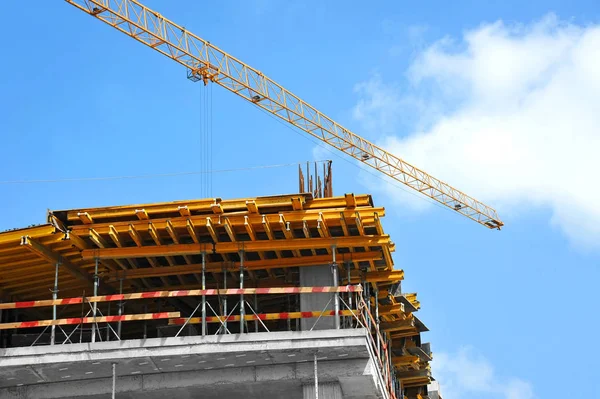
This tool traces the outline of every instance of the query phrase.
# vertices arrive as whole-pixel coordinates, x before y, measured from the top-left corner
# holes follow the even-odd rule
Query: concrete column
[[[318,399],[343,399],[342,392],[339,382],[325,382],[319,384],[318,395]],[[315,389],[314,384],[304,384],[303,387],[303,399],[315,399]]]
[[[302,287],[325,286],[332,286],[331,265],[324,265],[322,266],[304,266],[299,268],[300,276],[300,284]],[[333,293],[312,294],[300,294],[300,311],[322,311],[327,304],[326,310],[333,310],[334,306]],[[315,325],[314,330],[335,329],[335,321],[334,317],[328,316],[324,316],[314,325],[318,318],[313,318],[301,319],[301,331],[308,331]]]

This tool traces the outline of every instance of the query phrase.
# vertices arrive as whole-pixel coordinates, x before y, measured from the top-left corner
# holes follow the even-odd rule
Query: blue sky
[[[361,2],[279,2],[263,0],[217,3],[146,1],[147,5],[258,69],[350,129],[389,148],[437,176],[496,207],[507,225],[503,232],[491,231],[390,186],[293,131],[226,91],[214,86],[212,93],[213,169],[294,163],[315,158],[334,159],[334,193],[372,192],[376,204],[387,207],[384,227],[397,244],[395,264],[406,271],[405,291],[418,291],[422,306],[419,317],[432,329],[427,335],[437,356],[434,366],[447,398],[552,398],[579,391],[590,397],[600,397],[596,360],[600,355],[597,339],[600,324],[596,283],[600,277],[600,245],[597,178],[599,141],[594,106],[600,99],[597,50],[600,9],[596,1],[531,1],[379,3],[377,7]],[[6,38],[0,72],[0,98],[3,166],[0,170],[0,229],[44,222],[45,210],[196,198],[202,195],[202,181],[197,175],[148,179],[18,184],[6,181],[137,175],[201,170],[201,85],[188,82],[183,68],[61,1],[5,4],[0,34]],[[212,195],[226,198],[296,192],[296,169],[292,167],[214,174]]]

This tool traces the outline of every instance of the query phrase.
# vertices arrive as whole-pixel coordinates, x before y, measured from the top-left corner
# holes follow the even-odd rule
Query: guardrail
[[[206,335],[208,323],[221,323],[215,334],[230,334],[227,322],[235,321],[240,323],[240,332],[249,331],[244,326],[249,320],[261,324],[265,330],[270,331],[263,321],[302,319],[315,319],[311,331],[322,317],[338,316],[342,320],[337,328],[364,328],[367,334],[370,350],[377,359],[379,371],[390,399],[396,399],[401,386],[396,379],[390,353],[390,342],[379,328],[378,317],[374,316],[367,301],[363,296],[363,288],[359,284],[334,287],[297,287],[187,290],[143,292],[135,293],[32,301],[1,303],[0,310],[21,309],[75,305],[82,304],[82,316],[70,318],[54,318],[50,320],[42,320],[0,323],[0,330],[46,327],[32,345],[36,344],[48,327],[60,327],[66,338],[62,343],[73,342],[69,339],[78,329],[82,331],[84,324],[92,324],[92,343],[97,332],[101,332],[98,324],[106,324],[107,334],[109,330],[120,340],[121,332],[121,322],[167,319],[170,326],[181,326],[176,335],[177,337],[188,324],[201,324],[202,335]],[[334,294],[322,310],[310,311],[267,313],[257,313],[250,303],[245,299],[243,295],[304,294],[329,293]],[[122,302],[131,300],[182,297],[202,297],[201,301],[188,317],[181,317],[180,312],[165,312],[130,314],[121,314]],[[226,296],[239,295],[240,299],[233,308],[221,315],[206,301],[206,297]],[[119,315],[104,316],[96,304],[107,302],[119,302]],[[338,311],[328,309],[334,298],[344,306]],[[75,329],[68,334],[59,326],[76,325]],[[116,332],[109,323],[119,323]],[[85,303],[91,308],[84,314]],[[201,307],[201,318],[195,315]],[[244,313],[246,308],[250,310],[249,314]],[[346,300],[339,294],[346,294]],[[209,309],[214,315],[207,315]],[[239,314],[233,314],[237,309]]]

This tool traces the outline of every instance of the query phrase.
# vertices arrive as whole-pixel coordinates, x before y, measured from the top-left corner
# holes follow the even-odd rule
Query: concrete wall
[[[299,268],[300,276],[300,284],[302,287],[313,286],[333,286],[333,279],[330,265],[325,265],[321,266],[308,266]],[[324,309],[333,310],[334,308],[333,294],[328,293],[322,294],[312,294],[300,295],[300,311],[320,311]],[[328,317],[323,317],[317,322],[318,318],[313,318],[301,319],[301,331],[308,331],[314,326],[313,330],[335,329],[334,317]],[[331,298],[331,303],[327,304]]]

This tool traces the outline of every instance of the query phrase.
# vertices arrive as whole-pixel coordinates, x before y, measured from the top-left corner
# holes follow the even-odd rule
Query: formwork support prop
[[[124,303],[122,299],[121,299],[118,304],[118,316],[122,316],[124,308]],[[117,325],[117,334],[119,338],[120,339],[122,331],[122,323],[120,320]],[[123,279],[122,277],[119,281],[119,294],[122,295],[123,293]]]
[[[54,301],[56,301],[58,296],[58,280],[60,261],[60,257],[59,260],[55,264],[55,275],[54,284],[52,292],[52,297]],[[55,345],[56,335],[56,326],[52,324],[51,331],[51,345]],[[55,304],[53,307],[53,320],[56,320],[57,316],[57,307]]]
[[[205,336],[207,331],[206,320],[206,296],[204,293],[202,296],[202,336]],[[204,250],[201,255],[202,257],[202,270],[201,275],[202,291],[206,290],[206,280],[205,276],[206,270],[206,253]]]
[[[245,307],[243,290],[244,286],[244,251],[243,249],[239,251],[240,261],[240,273],[239,277],[240,281],[240,290],[242,290],[240,297],[240,334],[244,333],[245,313]]]
[[[375,317],[376,327],[378,331],[380,331],[380,327],[379,306],[379,292],[377,288],[377,286],[374,290],[375,306]],[[380,334],[377,334],[377,346],[380,347]]]
[[[96,332],[97,326],[96,322],[97,310],[97,304],[95,301],[93,304],[93,314],[94,322],[92,325],[92,334],[91,341],[93,344],[96,340]],[[99,261],[97,257],[96,256],[95,261],[94,284],[94,296],[97,296],[98,294],[99,277],[98,272]]]
[[[224,289],[227,289],[227,267],[223,266],[224,287]],[[223,299],[223,314],[225,315],[229,314],[227,312],[227,295],[225,295]],[[223,326],[223,334],[227,334],[228,333],[227,324],[227,319],[225,319],[222,328]]]
[[[338,266],[336,262],[336,248],[335,244],[332,248],[332,253],[333,259],[332,266],[333,286],[337,288],[339,284],[338,271]],[[337,291],[334,295],[334,305],[335,317],[334,321],[335,325],[335,329],[340,329],[340,317],[339,312],[340,308],[339,299],[339,294]]]

